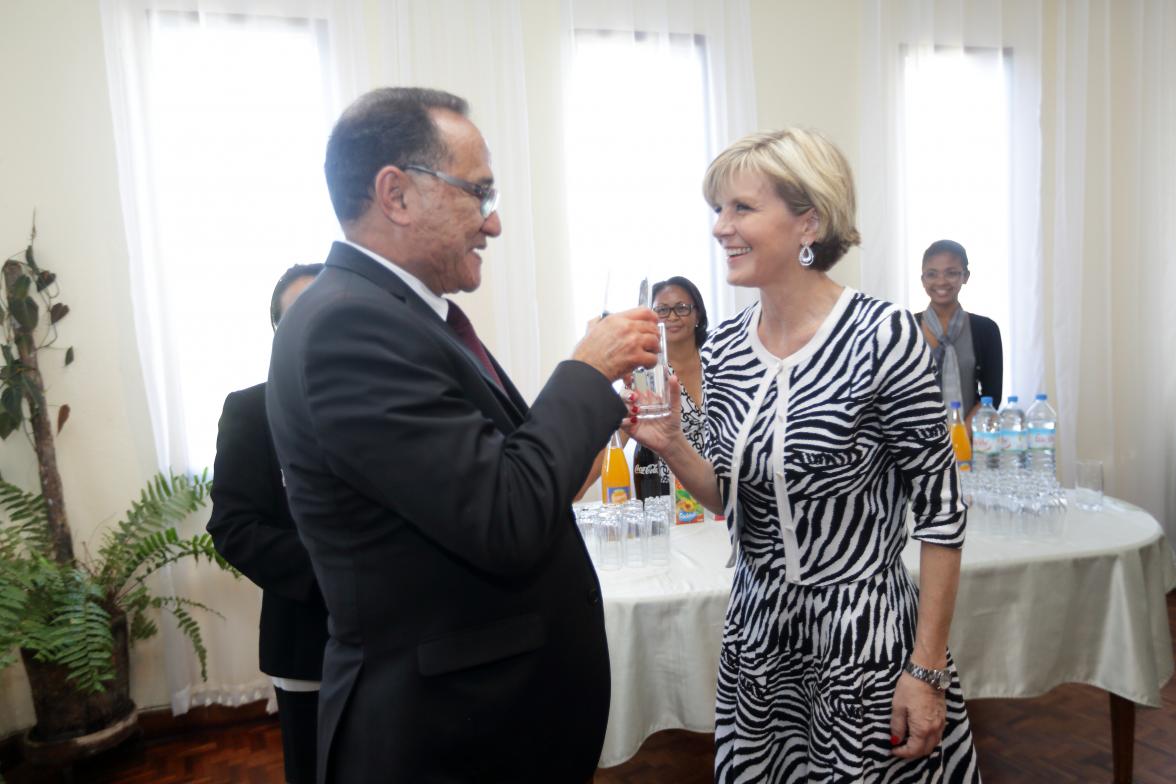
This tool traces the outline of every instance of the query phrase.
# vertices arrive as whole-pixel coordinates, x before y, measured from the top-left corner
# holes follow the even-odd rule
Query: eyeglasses
[[[931,269],[923,271],[922,276],[923,280],[932,281],[938,280],[941,276],[949,281],[957,281],[962,279],[964,274],[963,270],[952,268],[941,271]]]
[[[672,313],[682,318],[689,316],[694,310],[696,306],[688,303],[680,302],[673,306],[663,305],[659,305],[652,308],[659,319],[666,320]]]
[[[499,196],[497,189],[491,186],[470,182],[444,173],[439,171],[415,164],[404,165],[404,170],[413,170],[431,175],[450,185],[458,188],[474,196],[479,199],[481,216],[486,220],[497,207]]]

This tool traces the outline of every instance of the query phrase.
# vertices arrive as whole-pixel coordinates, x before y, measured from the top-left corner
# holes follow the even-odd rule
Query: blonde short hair
[[[738,175],[748,173],[760,175],[773,184],[777,193],[796,216],[814,208],[820,220],[820,235],[812,247],[814,255],[813,269],[827,270],[840,260],[851,246],[860,244],[860,235],[855,225],[856,202],[852,173],[845,157],[837,147],[817,132],[795,128],[751,134],[734,143],[713,160],[704,176],[703,191],[708,203],[717,204],[719,191]]]

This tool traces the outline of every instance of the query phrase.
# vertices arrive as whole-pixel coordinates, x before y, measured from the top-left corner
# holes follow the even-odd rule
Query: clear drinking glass
[[[631,567],[644,567],[648,561],[648,547],[649,543],[646,517],[639,501],[636,507],[626,506],[622,513],[625,535],[624,549],[625,553],[625,565]]]
[[[639,419],[661,418],[670,415],[670,406],[667,387],[668,369],[665,328],[664,322],[659,321],[657,325],[659,340],[658,360],[655,366],[650,368],[638,368],[634,371],[632,388],[636,395],[637,415]],[[652,307],[652,300],[650,291],[648,276],[640,283],[639,298],[639,306]]]
[[[600,547],[598,563],[600,569],[607,571],[620,569],[625,564],[625,531],[621,507],[607,505],[602,507],[596,518],[596,531]]]
[[[648,544],[649,562],[653,565],[667,565],[670,559],[671,500],[669,496],[646,498],[644,509],[648,531]]]
[[[1075,462],[1075,503],[1079,509],[1086,511],[1100,511],[1103,503],[1103,465],[1101,461],[1095,460],[1080,460]]]
[[[596,519],[599,514],[600,506],[585,506],[575,507],[575,514],[577,525],[593,563],[598,563],[600,555],[600,544]]]

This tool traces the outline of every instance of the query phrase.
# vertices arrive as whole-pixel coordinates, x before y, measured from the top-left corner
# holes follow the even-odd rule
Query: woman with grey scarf
[[[959,303],[959,292],[969,278],[967,251],[959,243],[946,239],[933,242],[923,254],[921,281],[930,299],[927,310],[916,315],[933,355],[945,405],[959,399],[970,429],[971,417],[978,408],[980,396],[991,396],[997,408],[1001,403],[1003,355],[1000,331],[995,322],[983,316],[966,312]]]

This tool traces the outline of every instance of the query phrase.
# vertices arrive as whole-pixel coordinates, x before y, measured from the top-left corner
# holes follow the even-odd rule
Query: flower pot
[[[78,737],[98,733],[115,725],[123,724],[135,707],[129,696],[129,659],[127,617],[122,613],[112,617],[111,626],[114,642],[113,651],[115,675],[102,693],[79,692],[67,678],[68,670],[65,666],[37,661],[29,651],[22,649],[22,657],[30,683],[37,723],[28,735],[29,741],[39,744],[52,744]]]

